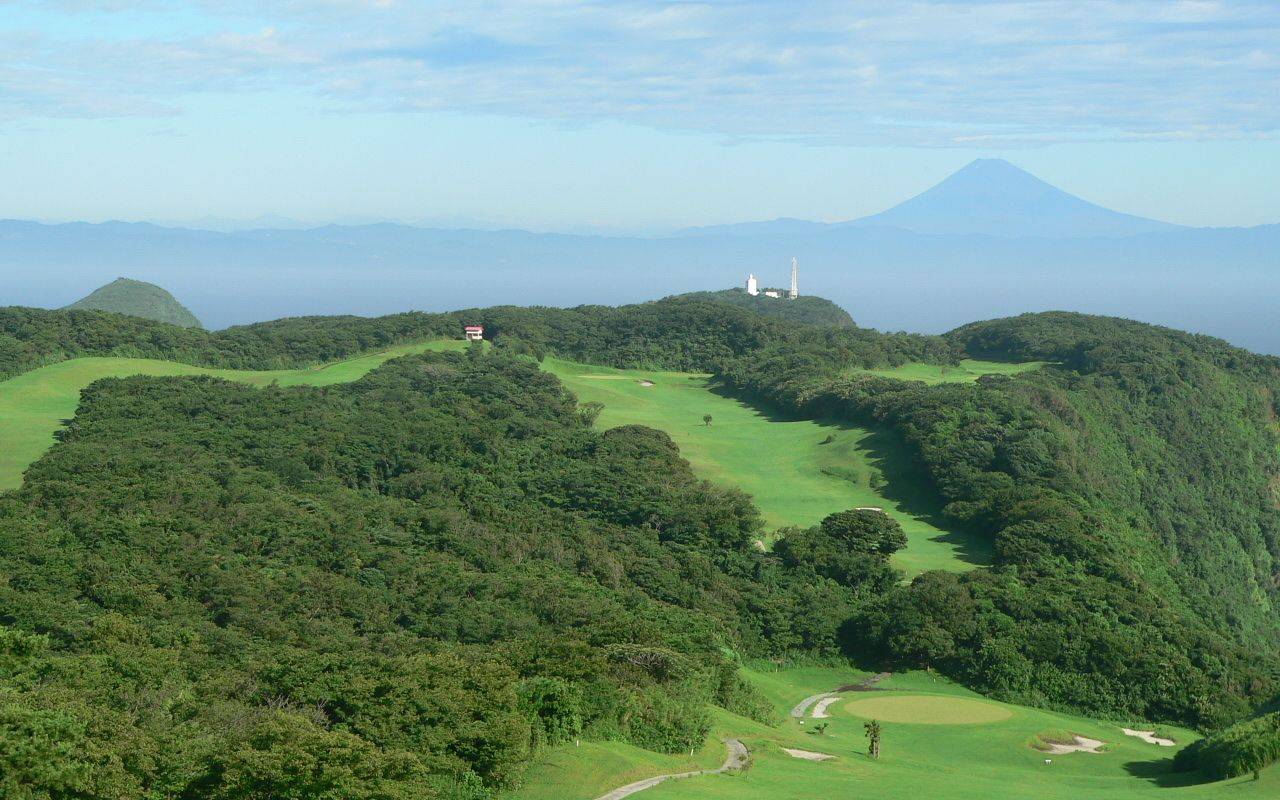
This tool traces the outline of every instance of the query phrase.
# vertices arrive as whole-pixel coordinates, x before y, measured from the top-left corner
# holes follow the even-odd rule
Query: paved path
[[[726,747],[726,758],[721,767],[715,769],[691,771],[689,772],[661,775],[635,782],[613,790],[601,796],[595,800],[619,800],[672,779],[680,779],[704,775],[720,774],[743,766],[748,758],[748,750],[740,740],[730,738],[723,741]]]
[[[790,711],[790,715],[794,718],[803,718],[806,714],[811,706],[825,699],[835,697],[837,692],[825,692],[807,697],[799,703]]]
[[[672,779],[681,779],[705,775],[720,774],[744,766],[748,759],[748,750],[740,740],[733,738],[723,740],[726,747],[726,758],[722,766],[716,769],[694,771],[656,776],[631,783],[600,796],[595,800],[619,800]],[[802,718],[814,707],[814,717],[826,717],[826,707],[836,700],[841,691],[867,691],[872,689],[876,683],[888,677],[890,673],[884,672],[870,677],[855,685],[843,687],[837,690],[813,695],[804,699],[791,710],[790,715],[795,718]]]

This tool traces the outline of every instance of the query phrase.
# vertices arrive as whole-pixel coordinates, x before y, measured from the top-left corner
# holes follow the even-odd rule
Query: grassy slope
[[[1122,735],[1120,725],[990,701],[928,673],[907,673],[879,684],[888,691],[850,694],[830,708],[829,727],[823,735],[813,734],[814,720],[797,721],[788,717],[776,729],[716,711],[715,749],[693,760],[703,767],[718,760],[720,737],[732,735],[743,739],[754,756],[748,773],[702,777],[665,783],[644,793],[645,798],[676,800],[778,800],[795,797],[854,797],[881,800],[921,797],[960,800],[1021,797],[1054,800],[1161,798],[1196,800],[1274,797],[1280,790],[1280,768],[1265,769],[1259,782],[1248,779],[1184,786],[1185,777],[1166,773],[1173,748],[1162,748]],[[618,748],[608,746],[611,759],[601,761],[593,750],[556,748],[530,772],[527,787],[511,794],[510,800],[589,800],[612,788],[647,775],[635,766],[610,783],[607,771],[617,765]],[[882,759],[873,762],[865,756],[864,721],[845,708],[851,703],[871,698],[881,701],[900,696],[924,697],[941,709],[961,713],[969,702],[988,705],[1008,715],[996,722],[949,724],[883,723]],[[745,670],[745,675],[765,693],[783,716],[801,698],[856,681],[861,675],[851,670],[810,667],[773,672]],[[1070,732],[1107,742],[1104,752],[1046,756],[1029,745],[1040,735]],[[836,755],[832,762],[810,762],[789,757],[782,746]],[[1162,726],[1161,732],[1184,744],[1194,740],[1194,733]],[[552,765],[560,780],[553,786],[544,783]],[[666,763],[654,763],[650,775],[670,771]],[[690,759],[672,759],[678,770],[690,765]]]
[[[94,381],[104,378],[137,375],[210,375],[257,385],[327,385],[355,380],[391,358],[430,349],[463,349],[463,341],[439,341],[406,345],[340,362],[294,370],[246,371],[201,368],[169,361],[145,359],[90,357],[73,359],[29,372],[0,383],[0,491],[19,487],[26,467],[52,446],[54,434],[64,420],[74,416],[82,389]]]
[[[704,376],[595,367],[549,358],[542,365],[557,375],[583,401],[597,401],[606,405],[598,424],[607,427],[638,423],[667,431],[700,475],[720,484],[738,486],[753,496],[770,529],[786,525],[810,526],[832,512],[859,506],[881,506],[902,524],[911,543],[895,557],[895,564],[911,575],[930,569],[963,569],[986,561],[987,549],[979,539],[938,528],[930,492],[912,479],[890,437],[883,432],[811,421],[776,421],[744,403],[711,393]],[[709,428],[701,420],[706,413],[714,418]],[[651,388],[641,385],[642,378],[655,382]]]

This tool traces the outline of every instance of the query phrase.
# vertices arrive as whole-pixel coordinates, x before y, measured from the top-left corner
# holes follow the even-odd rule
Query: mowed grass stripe
[[[850,375],[866,374],[905,380],[918,381],[932,385],[945,383],[972,382],[985,375],[999,375],[1010,376],[1042,367],[1049,363],[1040,361],[1015,363],[999,362],[965,359],[958,365],[940,365],[920,363],[910,363],[890,368],[868,369],[854,369],[849,371]]]
[[[55,432],[77,411],[81,390],[98,379],[139,375],[162,376],[207,375],[258,386],[330,385],[356,380],[392,358],[430,350],[463,349],[467,344],[460,340],[440,340],[403,345],[337,362],[297,369],[260,371],[203,368],[175,362],[153,359],[97,357],[76,358],[28,372],[0,383],[0,491],[20,487],[24,470],[53,444]]]
[[[605,404],[597,424],[605,428],[637,423],[668,432],[699,475],[721,485],[738,487],[752,495],[769,528],[813,525],[832,512],[863,506],[881,507],[901,523],[909,539],[909,546],[894,557],[895,564],[909,575],[932,569],[961,571],[988,562],[989,545],[978,537],[939,527],[932,491],[912,475],[894,438],[886,432],[816,421],[779,421],[744,403],[712,392],[706,376],[688,373],[613,369],[548,358],[542,366],[557,375],[583,402],[596,401]],[[702,420],[706,414],[713,416],[709,427]]]

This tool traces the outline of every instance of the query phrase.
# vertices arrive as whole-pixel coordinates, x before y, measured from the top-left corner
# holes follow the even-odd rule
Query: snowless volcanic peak
[[[1003,159],[977,159],[924,192],[883,212],[854,221],[851,225],[895,227],[928,234],[975,234],[1014,237],[1115,237],[1174,230],[1179,226],[1109,210],[1058,189]]]

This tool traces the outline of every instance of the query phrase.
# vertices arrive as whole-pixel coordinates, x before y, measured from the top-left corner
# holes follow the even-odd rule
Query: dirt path
[[[657,785],[667,780],[688,778],[698,776],[719,774],[742,767],[748,759],[748,750],[739,739],[730,738],[723,741],[726,747],[726,757],[724,762],[719,768],[661,775],[635,782],[613,790],[601,796],[595,800],[621,800],[631,795]]]

